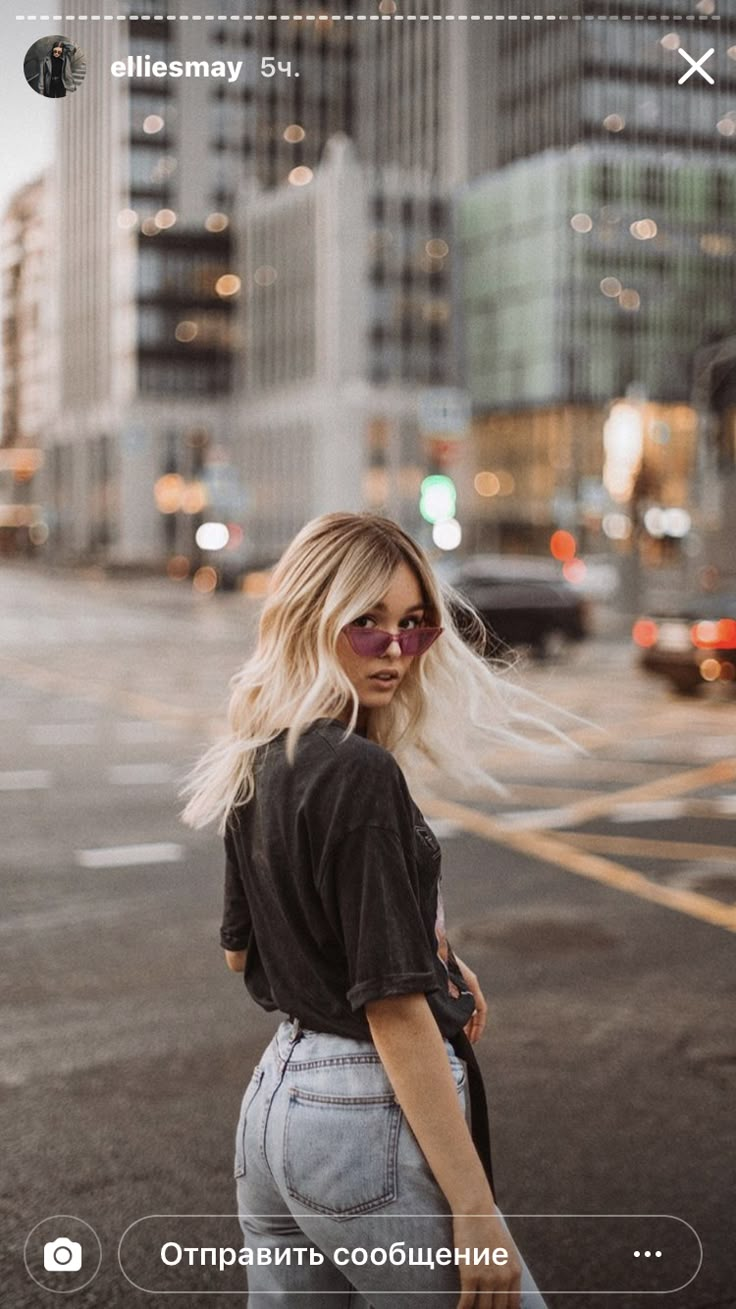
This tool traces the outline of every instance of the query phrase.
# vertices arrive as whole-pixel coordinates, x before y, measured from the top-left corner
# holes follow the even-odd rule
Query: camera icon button
[[[76,1292],[87,1286],[98,1274],[102,1259],[102,1246],[95,1230],[84,1220],[72,1215],[58,1214],[44,1219],[35,1225],[26,1238],[23,1254],[26,1270],[33,1281],[46,1290],[62,1294]]]

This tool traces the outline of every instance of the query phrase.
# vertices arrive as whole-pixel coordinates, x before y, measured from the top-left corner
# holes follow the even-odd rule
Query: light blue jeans
[[[418,1309],[420,1292],[430,1296],[433,1309],[455,1309],[460,1292],[457,1267],[372,1262],[371,1253],[403,1241],[405,1250],[454,1249],[449,1208],[403,1115],[373,1043],[303,1030],[295,1022],[283,1022],[256,1068],[243,1097],[236,1135],[235,1168],[239,1222],[254,1262],[248,1269],[249,1309],[317,1309],[324,1295],[329,1309]],[[545,1309],[544,1302],[528,1269],[523,1265],[521,1309]],[[464,1107],[465,1067],[446,1042],[448,1057]],[[272,1263],[256,1265],[257,1250],[270,1251]],[[288,1250],[290,1262],[273,1263],[276,1253]],[[325,1255],[321,1264],[311,1264],[309,1250]],[[362,1262],[362,1251],[369,1252],[365,1263],[352,1263],[352,1251]]]

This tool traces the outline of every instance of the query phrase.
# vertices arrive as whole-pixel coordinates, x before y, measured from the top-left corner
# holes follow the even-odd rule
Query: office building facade
[[[542,547],[554,526],[582,528],[594,540],[612,497],[605,476],[605,428],[611,405],[629,396],[642,413],[641,479],[647,501],[680,506],[689,503],[703,425],[693,401],[698,350],[732,331],[736,313],[736,43],[734,17],[706,26],[711,8],[679,3],[666,22],[624,23],[626,6],[591,6],[591,21],[540,28],[503,26],[498,43],[498,107],[506,129],[496,144],[495,168],[466,189],[457,205],[462,264],[463,369],[475,409],[473,466],[500,479],[507,493],[466,486],[465,508],[477,546],[505,544]],[[711,49],[712,84],[692,69],[682,50],[697,62]],[[534,74],[529,96],[515,95],[523,68]],[[594,10],[619,19],[595,22]]]

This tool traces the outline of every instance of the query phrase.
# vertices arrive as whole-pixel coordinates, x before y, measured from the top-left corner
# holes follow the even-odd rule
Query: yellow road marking
[[[736,776],[736,757],[720,760],[708,765],[672,774],[625,789],[586,797],[566,807],[565,822],[567,826],[574,827],[595,818],[607,815],[625,804],[672,797],[730,781]]]
[[[710,859],[728,862],[736,868],[736,848],[732,846],[720,846],[715,844],[675,841],[584,833],[565,833],[565,843],[596,852],[614,855],[629,855],[633,857],[657,858],[665,860],[687,860]]]
[[[726,905],[700,893],[656,884],[642,875],[598,855],[579,849],[548,832],[511,830],[503,827],[496,821],[463,805],[426,798],[426,810],[429,816],[450,819],[467,831],[505,847],[517,850],[536,859],[562,868],[569,872],[653,903],[675,910],[702,921],[736,932],[736,907]]]
[[[508,802],[514,804],[518,802],[542,803],[546,798],[550,805],[565,805],[569,803],[574,803],[583,796],[590,798],[594,794],[588,788],[578,787],[564,787],[546,786],[542,784],[533,784],[508,782],[509,793]]]

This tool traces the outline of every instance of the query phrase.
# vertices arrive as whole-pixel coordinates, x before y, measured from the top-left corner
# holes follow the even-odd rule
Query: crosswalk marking
[[[88,745],[96,743],[98,739],[98,724],[85,722],[77,723],[68,723],[33,725],[30,729],[30,738],[35,744],[44,745]]]
[[[655,801],[671,803],[674,797],[730,781],[736,776],[736,758],[721,759],[712,764],[664,776],[652,781],[621,790],[590,795],[561,808],[508,813],[500,821],[506,828],[532,830],[546,828],[576,827],[593,819],[617,815],[625,808],[630,819],[638,804],[640,813],[646,812],[642,806],[647,805],[651,814]],[[669,808],[665,812],[660,808],[652,816],[681,816],[683,810]],[[728,803],[718,809],[720,813],[730,813]],[[729,796],[720,798],[729,802]]]
[[[17,771],[0,772],[0,791],[16,791],[48,789],[52,783],[52,773],[46,770],[15,770]]]
[[[115,737],[118,742],[129,744],[145,744],[171,740],[176,735],[173,725],[145,719],[141,720],[119,721],[113,727]]]
[[[163,763],[144,763],[142,764],[131,764],[115,765],[108,767],[106,774],[107,781],[114,785],[152,785],[170,782],[174,776],[174,771],[171,765]]]
[[[179,862],[184,856],[184,848],[179,844],[167,842],[137,844],[96,849],[78,850],[74,854],[79,867],[94,868],[108,868]]]

